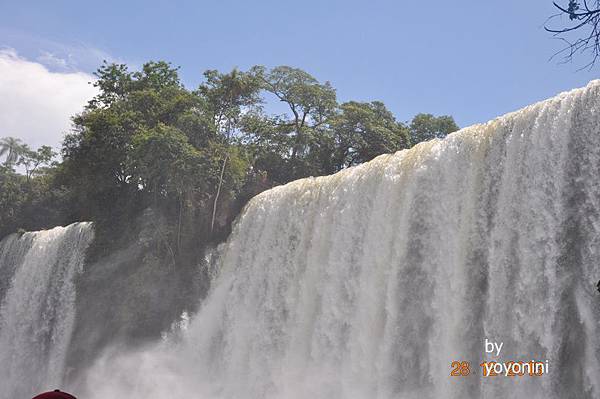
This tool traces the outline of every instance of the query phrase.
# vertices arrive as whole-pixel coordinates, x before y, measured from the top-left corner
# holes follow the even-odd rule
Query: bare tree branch
[[[576,54],[591,53],[591,61],[580,69],[592,68],[600,55],[600,0],[594,0],[594,5],[591,7],[587,0],[569,0],[567,7],[562,6],[553,1],[553,6],[561,12],[549,17],[544,27],[544,29],[555,37],[566,43],[565,47],[554,54],[551,58],[552,59],[559,55],[563,57],[563,62],[571,62]],[[555,27],[550,27],[548,24],[562,16],[567,16],[572,23],[571,25]],[[585,33],[581,36],[571,37],[575,31]]]

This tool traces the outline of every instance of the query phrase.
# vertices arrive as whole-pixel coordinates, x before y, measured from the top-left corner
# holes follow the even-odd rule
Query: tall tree
[[[294,137],[291,156],[292,160],[310,150],[311,143],[311,132],[327,123],[330,117],[334,115],[337,104],[335,90],[328,81],[321,85],[313,76],[302,70],[286,66],[280,66],[267,71],[254,68],[258,75],[262,77],[265,90],[271,93],[288,106],[293,116],[281,121],[281,127],[291,128],[290,135]]]
[[[258,112],[248,113],[243,120],[246,140],[255,153],[255,165],[258,169],[266,172],[272,180],[281,183],[306,176],[330,173],[334,170],[323,166],[329,162],[322,157],[331,147],[332,139],[329,125],[336,113],[337,105],[335,90],[329,82],[321,83],[305,71],[287,66],[281,66],[268,70],[261,66],[255,66],[251,71],[261,79],[264,90],[286,106],[287,112],[277,115],[268,116]]]
[[[220,197],[227,164],[230,155],[228,146],[234,133],[239,129],[242,115],[261,103],[260,93],[261,83],[255,72],[244,72],[234,69],[230,73],[222,74],[215,70],[209,70],[204,73],[206,81],[200,85],[198,92],[205,100],[206,108],[211,116],[216,131],[223,135],[227,144],[225,153],[221,155],[221,170],[219,176],[219,180],[213,202],[210,230],[212,234],[214,229],[218,203]]]
[[[21,156],[16,165],[23,166],[25,169],[25,174],[28,182],[36,172],[44,165],[49,165],[57,154],[50,146],[42,146],[35,151],[30,149],[28,145],[24,144],[21,149]]]
[[[182,231],[188,228],[188,237],[195,237],[194,228],[205,231],[210,219],[210,204],[216,201],[216,193],[231,201],[231,192],[236,190],[248,169],[239,151],[230,150],[226,133],[219,129],[224,126],[233,128],[239,117],[234,111],[249,102],[246,88],[236,84],[240,75],[236,72],[228,75],[208,73],[208,81],[202,89],[196,92],[187,91],[180,82],[176,68],[165,62],[149,62],[139,71],[132,72],[122,65],[106,64],[97,71],[99,94],[88,105],[83,113],[74,118],[74,131],[64,140],[63,151],[65,173],[82,209],[82,216],[96,221],[98,226],[108,232],[119,226],[126,228],[143,209],[148,207],[178,222],[167,231],[156,226],[172,254],[175,241],[179,249]],[[224,156],[228,158],[226,170],[222,170]]]
[[[333,124],[333,129],[335,137],[335,148],[336,170],[366,162],[381,154],[394,152],[404,148],[408,148],[410,144],[409,129],[403,124],[396,121],[393,115],[382,102],[376,101],[369,103],[362,103],[351,101],[341,105],[341,111]]]
[[[5,156],[4,165],[9,167],[17,163],[21,154],[25,151],[25,147],[23,145],[21,140],[17,138],[11,137],[7,137],[0,139],[0,157]]]
[[[199,95],[205,99],[206,103],[206,108],[212,118],[216,130],[220,132],[229,140],[239,126],[240,120],[244,113],[254,107],[258,106],[262,101],[260,97],[261,82],[254,72],[242,72],[234,68],[230,73],[221,73],[215,70],[209,70],[204,73],[205,82],[201,84],[198,90]]]
[[[452,117],[446,115],[435,117],[434,115],[422,113],[415,116],[410,123],[410,128],[411,144],[413,145],[436,138],[443,138],[450,133],[458,130],[459,128]]]
[[[139,172],[131,168],[138,164],[131,159],[135,154],[136,136],[163,125],[174,125],[180,116],[194,107],[197,103],[197,98],[182,87],[176,69],[166,62],[150,62],[143,65],[140,71],[130,72],[125,65],[105,64],[97,71],[98,80],[94,83],[100,90],[99,94],[89,102],[84,112],[74,118],[74,131],[65,138],[62,152],[67,176],[72,180],[71,185],[85,207],[82,211],[87,218],[98,219],[117,218],[116,214],[130,212],[129,208],[146,197],[152,198],[153,188],[139,185]]]

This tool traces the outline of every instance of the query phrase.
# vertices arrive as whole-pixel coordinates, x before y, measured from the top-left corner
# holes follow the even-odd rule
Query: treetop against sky
[[[134,68],[149,60],[165,60],[181,67],[180,74],[185,85],[193,89],[202,81],[202,71],[209,69],[228,71],[235,67],[245,70],[254,65],[288,65],[304,69],[322,81],[331,81],[340,100],[383,101],[399,120],[407,120],[421,111],[439,115],[453,115],[460,126],[481,122],[574,87],[582,86],[597,76],[595,70],[578,71],[585,63],[560,64],[560,59],[548,60],[565,45],[543,29],[547,18],[557,12],[551,1],[526,2],[515,0],[496,2],[459,2],[327,1],[306,0],[303,4],[270,0],[257,2],[233,1],[206,2],[188,1],[166,2],[108,0],[99,5],[72,1],[48,2],[3,2],[0,6],[0,122],[3,136],[18,136],[35,146],[45,144],[56,145],[70,125],[69,119],[95,92],[87,82],[93,79],[92,73],[104,60],[123,62]],[[568,22],[568,17],[562,16],[557,23]]]

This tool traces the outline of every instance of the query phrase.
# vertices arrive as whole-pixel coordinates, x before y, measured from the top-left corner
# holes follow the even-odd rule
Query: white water
[[[87,222],[64,227],[58,227],[51,230],[10,236],[0,242],[0,276],[4,279],[0,288],[0,390],[0,399],[30,398],[41,391],[57,388],[62,382],[65,370],[64,363],[74,321],[75,309],[75,292],[73,279],[83,266],[84,252],[92,237],[91,227]]]
[[[188,321],[187,316],[164,342],[135,351],[120,346],[104,354],[82,380],[66,387],[82,398],[320,399],[513,398],[600,398],[600,297],[594,286],[600,275],[600,82],[592,82],[587,88],[570,92],[484,124],[467,128],[441,141],[430,142],[327,177],[300,180],[256,196],[244,211],[228,243],[222,247],[218,274],[200,311]],[[0,281],[0,399],[25,397],[38,388],[55,388],[65,374],[64,358],[73,321],[73,276],[81,267],[82,252],[91,236],[87,224],[5,239],[0,247],[0,277],[12,275],[8,292]],[[481,360],[526,361],[548,359],[550,373],[541,377],[481,377]],[[466,377],[449,377],[451,361],[470,361],[472,373]],[[484,338],[504,343],[498,358],[483,353]]]
[[[600,82],[592,82],[587,88],[566,93],[482,125],[467,128],[443,140],[418,145],[414,149],[380,157],[371,162],[328,177],[305,179],[262,193],[250,202],[222,253],[221,270],[208,297],[188,328],[157,347],[123,355],[121,350],[107,354],[88,375],[89,398],[323,398],[600,398],[600,296],[593,287],[600,276]],[[541,377],[481,377],[481,360],[506,361],[549,360],[549,374]],[[467,377],[449,377],[451,361],[471,361],[472,374]],[[484,338],[505,343],[498,359],[484,354]]]

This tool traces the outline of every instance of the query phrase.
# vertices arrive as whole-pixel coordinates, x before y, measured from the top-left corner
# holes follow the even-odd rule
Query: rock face
[[[79,223],[46,231],[10,235],[0,242],[0,379],[0,398],[29,397],[42,390],[67,385],[77,389],[77,380],[107,347],[115,346],[133,348],[155,341],[186,313],[195,311],[209,284],[205,259],[179,257],[176,267],[171,256],[160,249],[160,228],[165,228],[161,218],[148,209],[137,221],[137,237],[114,237],[125,242],[119,249],[86,263],[86,250],[94,237],[91,223]]]
[[[169,251],[162,248],[161,231],[167,224],[150,209],[144,212],[137,222],[138,237],[128,237],[126,245],[85,265],[85,271],[78,276],[76,283],[78,295],[77,306],[77,317],[67,359],[67,380],[72,384],[106,347],[115,345],[125,348],[133,348],[160,338],[162,332],[168,331],[173,323],[178,321],[184,312],[190,313],[196,310],[201,298],[205,295],[209,283],[203,258],[180,257],[176,265]]]

